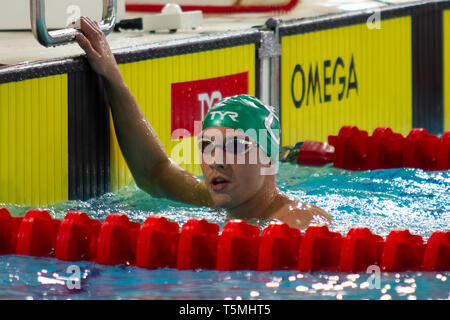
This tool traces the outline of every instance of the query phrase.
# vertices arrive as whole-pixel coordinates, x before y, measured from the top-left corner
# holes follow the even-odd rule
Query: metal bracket
[[[260,48],[259,53],[260,58],[268,58],[277,57],[281,56],[281,46],[279,34],[279,26],[282,21],[274,18],[271,18],[266,21],[265,25],[267,29],[271,30],[271,32],[262,32],[262,39]]]
[[[280,118],[280,60],[282,51],[279,33],[279,27],[282,22],[280,19],[270,18],[265,22],[265,28],[261,32],[262,37],[261,40],[261,45],[259,50],[260,70],[260,91],[261,99],[267,104],[271,105],[275,110],[276,115]]]
[[[277,41],[276,36],[274,32],[271,32],[267,31],[269,32],[264,32],[260,33],[262,34],[261,46],[259,50],[259,57],[262,58],[268,58],[281,56],[281,46],[279,42]]]
[[[69,28],[51,31],[48,31],[45,20],[45,0],[30,0],[30,16],[32,32],[35,37],[40,44],[46,47],[56,46],[66,44],[74,41],[75,37],[79,32],[76,28]],[[116,22],[117,4],[117,0],[103,0],[103,13],[101,22],[99,22],[100,29],[107,35],[113,30]]]

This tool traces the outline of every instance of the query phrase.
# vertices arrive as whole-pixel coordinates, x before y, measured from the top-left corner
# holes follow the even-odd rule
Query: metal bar
[[[51,31],[48,31],[45,20],[45,0],[30,0],[30,16],[32,32],[35,37],[40,44],[46,47],[62,45],[73,42],[76,35],[79,31],[74,28],[69,28]],[[113,29],[116,22],[117,4],[117,0],[103,0],[103,14],[102,19],[99,23],[100,28],[107,36]]]

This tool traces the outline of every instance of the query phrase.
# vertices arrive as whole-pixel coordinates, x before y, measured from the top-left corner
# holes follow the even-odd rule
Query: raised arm
[[[76,40],[82,49],[86,52],[88,60],[91,66],[104,80],[112,112],[115,130],[121,151],[135,180],[138,187],[156,197],[165,197],[175,200],[198,205],[213,206],[213,202],[203,182],[199,179],[173,162],[169,157],[152,127],[145,117],[123,79],[113,54],[103,33],[99,28],[97,23],[88,18],[82,17],[80,23],[82,34],[76,35]]]

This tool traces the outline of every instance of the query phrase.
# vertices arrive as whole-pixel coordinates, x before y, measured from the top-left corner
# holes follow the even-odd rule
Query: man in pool
[[[256,98],[244,95],[223,99],[206,113],[199,140],[203,181],[174,163],[169,157],[153,129],[143,114],[123,79],[103,32],[99,29],[98,24],[90,19],[82,17],[80,23],[82,33],[76,36],[76,41],[85,52],[92,68],[103,77],[111,107],[116,134],[123,155],[138,187],[155,197],[163,197],[196,205],[225,209],[230,218],[247,219],[277,219],[293,227],[302,229],[313,223],[321,224],[330,221],[331,217],[323,210],[313,205],[302,203],[288,198],[277,187],[275,169],[278,161],[279,127],[278,119],[270,108],[266,106]],[[263,139],[257,132],[263,132]]]

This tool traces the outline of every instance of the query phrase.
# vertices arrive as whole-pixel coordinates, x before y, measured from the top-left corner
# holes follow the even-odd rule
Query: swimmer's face
[[[230,209],[237,207],[253,197],[259,191],[264,188],[266,180],[268,176],[261,173],[267,165],[270,160],[260,148],[248,137],[244,133],[230,128],[220,127],[210,127],[203,131],[199,139],[201,166],[206,185],[216,205],[221,208]]]

